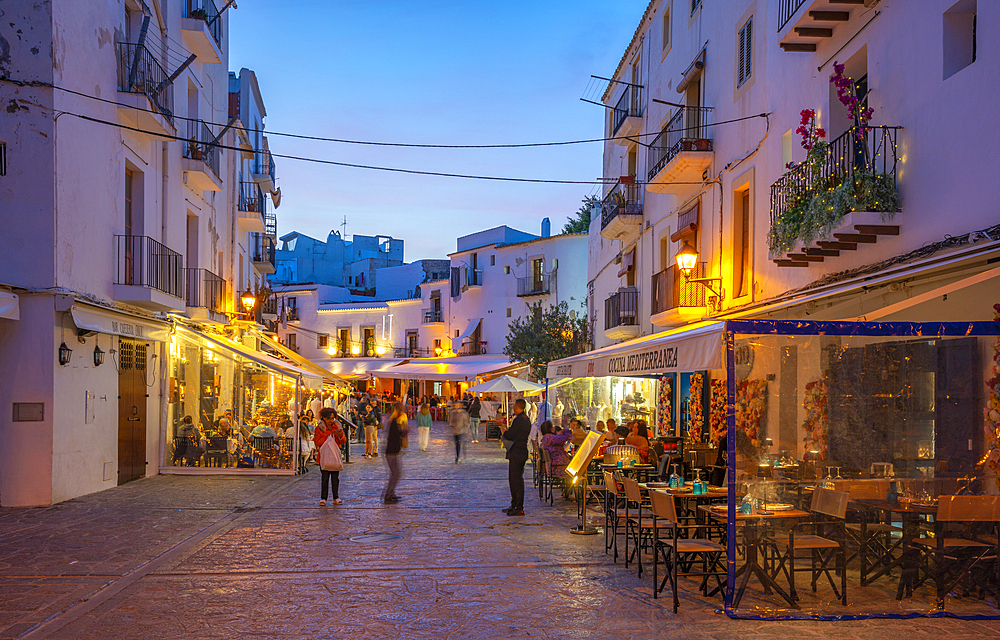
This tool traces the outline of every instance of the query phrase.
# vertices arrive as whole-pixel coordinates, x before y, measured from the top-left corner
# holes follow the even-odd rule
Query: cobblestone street
[[[763,622],[731,620],[715,610],[722,603],[686,593],[678,616],[651,595],[649,574],[642,581],[602,552],[603,536],[578,537],[568,533],[576,518],[573,504],[541,505],[528,480],[525,517],[508,518],[499,510],[507,504],[506,466],[497,443],[469,444],[469,455],[456,465],[445,425],[435,424],[429,453],[406,453],[400,504],[385,506],[379,500],[386,473],[382,459],[364,460],[354,444],[354,461],[341,475],[342,506],[318,507],[318,470],[296,478],[160,476],[50,507],[0,510],[0,638],[419,638],[748,638],[813,637],[870,638],[903,633],[909,638],[980,638],[1000,635],[999,622],[936,619],[829,622]]]

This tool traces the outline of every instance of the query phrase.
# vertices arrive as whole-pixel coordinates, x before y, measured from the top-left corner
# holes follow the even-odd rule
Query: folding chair
[[[702,537],[681,537],[681,533],[697,532],[703,529],[708,529],[708,525],[679,525],[674,497],[662,491],[650,490],[651,510],[654,518],[653,535],[654,556],[653,561],[653,599],[670,583],[673,599],[673,612],[677,613],[679,604],[678,591],[678,576],[702,576],[700,591],[707,597],[725,590],[724,578],[727,574],[727,569],[722,559],[726,549],[723,545]],[[664,562],[666,573],[662,582],[658,582],[657,568],[660,556]],[[715,577],[716,587],[709,594],[708,583],[711,576]],[[694,563],[701,558],[701,571],[692,571]],[[660,537],[662,531],[667,537]],[[686,568],[681,571],[682,563]]]
[[[613,548],[613,561],[617,562],[618,552],[618,546],[617,542],[619,534],[627,534],[625,527],[625,516],[618,510],[624,506],[624,494],[612,471],[603,471],[605,491],[605,549],[606,553]]]
[[[772,578],[783,572],[788,580],[791,598],[796,599],[795,572],[810,572],[812,592],[816,592],[819,577],[825,573],[837,598],[846,606],[847,598],[845,519],[849,492],[817,488],[814,492],[810,509],[814,519],[808,522],[801,522],[793,525],[787,537],[769,538],[766,543],[773,551],[773,559],[776,563],[772,570]],[[804,559],[795,555],[799,551],[809,552],[810,567],[805,568],[795,568],[796,559]],[[831,572],[834,568],[841,576],[839,591]],[[795,533],[810,528],[813,533]],[[836,561],[836,567],[829,566],[832,561]]]
[[[654,537],[654,531],[657,525],[651,513],[649,519],[643,520],[643,509],[649,510],[650,506],[648,499],[643,499],[638,485],[638,481],[624,476],[622,482],[625,495],[625,516],[626,532],[625,547],[626,568],[634,557],[638,566],[638,576],[642,577],[642,548],[645,543],[652,544]],[[633,551],[630,555],[628,548],[630,534],[634,545]],[[629,515],[629,510],[634,506],[636,510],[635,518]],[[664,522],[659,525],[668,528],[669,524]]]

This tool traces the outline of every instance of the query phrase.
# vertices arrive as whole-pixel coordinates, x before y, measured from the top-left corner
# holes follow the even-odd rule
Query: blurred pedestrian
[[[429,440],[429,436],[432,424],[429,404],[425,401],[420,407],[420,409],[416,416],[418,429],[419,451],[423,452],[427,451]]]
[[[455,444],[456,455],[455,462],[458,463],[461,456],[461,444],[463,439],[468,435],[470,422],[469,414],[464,409],[461,403],[456,401],[453,404],[448,418]]]
[[[479,442],[478,438],[481,415],[481,402],[479,396],[474,396],[471,401],[468,410],[472,435],[471,442],[475,444]]]
[[[397,402],[390,417],[385,451],[385,458],[390,473],[383,499],[386,504],[392,504],[399,502],[400,498],[396,493],[396,488],[401,476],[400,454],[408,435],[408,424],[405,409],[402,403]]]

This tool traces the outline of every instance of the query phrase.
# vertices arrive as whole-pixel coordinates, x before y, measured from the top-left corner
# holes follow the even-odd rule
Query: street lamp
[[[686,282],[700,284],[710,291],[714,295],[716,300],[714,306],[721,309],[721,305],[724,295],[724,291],[721,286],[722,282],[722,278],[694,278],[690,277],[698,263],[699,255],[698,251],[694,248],[685,240],[683,245],[676,255],[676,260],[678,267],[684,275]]]
[[[100,349],[99,345],[95,345],[94,356],[94,361],[95,367],[100,366],[104,361],[105,352]]]
[[[72,350],[67,346],[65,342],[62,342],[58,350],[58,354],[59,364],[64,366],[68,364],[70,361]]]
[[[242,294],[241,299],[242,304],[247,314],[249,314],[253,308],[256,302],[256,298],[253,293],[249,289]]]
[[[356,356],[360,354],[360,347],[357,345],[353,345],[351,348],[351,354],[355,356]]]
[[[375,349],[375,353],[379,356],[381,356],[385,354],[386,350],[384,346],[380,345],[378,345]]]

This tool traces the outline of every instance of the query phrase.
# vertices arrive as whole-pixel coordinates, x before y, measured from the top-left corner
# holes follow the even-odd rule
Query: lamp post
[[[684,275],[686,282],[701,284],[715,296],[716,301],[713,305],[714,308],[720,309],[724,295],[724,289],[722,289],[722,278],[692,278],[691,275],[697,265],[699,257],[699,252],[686,241],[684,243],[676,255],[676,260],[678,267]]]
[[[256,298],[252,292],[248,289],[241,295],[240,299],[243,306],[247,315],[250,315],[256,303]]]

